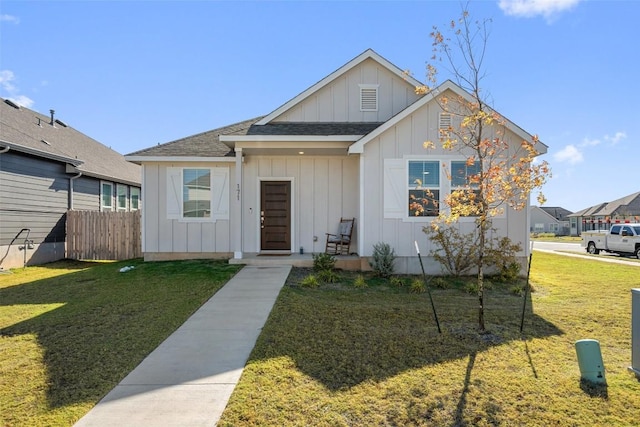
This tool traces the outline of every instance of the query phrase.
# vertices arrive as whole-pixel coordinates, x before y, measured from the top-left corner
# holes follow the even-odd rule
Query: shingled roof
[[[247,135],[308,135],[319,136],[342,135],[365,135],[372,131],[382,124],[381,122],[286,122],[276,122],[263,125],[251,125],[247,132]]]
[[[640,191],[610,202],[603,203],[590,207],[569,215],[569,216],[574,217],[597,216],[633,215],[640,215]]]
[[[192,156],[211,157],[225,157],[234,155],[231,149],[219,140],[220,135],[226,135],[237,134],[241,135],[245,134],[251,125],[262,118],[262,116],[253,119],[247,120],[190,136],[127,154],[127,156],[162,157],[188,157]]]
[[[140,185],[141,179],[141,170],[139,166],[125,160],[122,155],[73,128],[66,123],[59,119],[54,119],[52,125],[50,117],[18,105],[10,101],[0,98],[0,146],[8,147],[12,150],[71,164],[88,176],[136,185]]]

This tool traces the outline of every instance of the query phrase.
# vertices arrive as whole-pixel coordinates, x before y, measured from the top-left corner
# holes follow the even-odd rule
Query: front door
[[[260,209],[261,239],[261,250],[291,250],[291,181],[261,181],[261,205]]]

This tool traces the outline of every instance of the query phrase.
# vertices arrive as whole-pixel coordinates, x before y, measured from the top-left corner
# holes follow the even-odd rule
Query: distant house
[[[441,148],[425,149],[424,140],[439,140],[442,130],[450,127],[452,116],[443,111],[436,94],[469,101],[471,96],[452,81],[446,81],[428,95],[415,94],[418,82],[370,48],[267,115],[131,153],[126,158],[143,166],[145,209],[143,213],[143,251],[145,260],[227,257],[240,264],[245,257],[271,253],[290,254],[302,250],[308,253],[325,252],[325,233],[335,233],[342,218],[355,218],[355,228],[349,252],[360,256],[359,266],[366,269],[376,243],[386,242],[396,251],[396,272],[420,272],[414,241],[418,241],[423,252],[428,255],[434,247],[422,230],[435,219],[446,196],[475,173],[480,165],[468,165],[469,152],[452,152]],[[528,249],[528,210],[508,210],[493,220],[497,232]],[[506,120],[504,139],[516,149],[532,137],[512,122]],[[460,218],[458,225],[465,233],[475,229],[475,219]],[[441,272],[438,262],[430,258],[425,268],[434,273]],[[541,153],[546,152],[546,146],[539,142],[535,148]],[[416,203],[422,203],[423,210],[412,210]],[[523,260],[529,253],[518,254]]]
[[[39,264],[65,258],[65,219],[67,210],[118,211],[129,211],[141,209],[141,173],[140,166],[126,161],[122,155],[74,129],[62,120],[55,118],[53,110],[49,117],[20,106],[9,100],[0,99],[0,267],[4,269],[22,266],[25,261],[29,264]]]
[[[532,206],[530,209],[530,231],[533,233],[553,233],[560,236],[569,235],[570,231],[570,221],[568,215],[570,215],[572,211],[559,207],[546,207]]]
[[[634,222],[640,222],[640,191],[610,202],[604,202],[576,212],[569,215],[571,227],[571,235],[579,236],[582,231],[601,230],[609,230],[612,224]]]

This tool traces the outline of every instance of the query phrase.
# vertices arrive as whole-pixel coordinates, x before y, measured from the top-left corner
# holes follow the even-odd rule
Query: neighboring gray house
[[[427,95],[416,94],[415,87],[422,84],[373,51],[369,49],[265,116],[199,134],[129,154],[126,159],[142,165],[145,206],[143,213],[143,251],[145,260],[228,257],[236,264],[257,254],[306,252],[315,253],[325,251],[325,233],[335,233],[341,218],[355,218],[355,227],[350,252],[359,255],[358,265],[366,269],[375,243],[386,242],[396,251],[396,272],[420,272],[414,241],[418,241],[424,255],[434,248],[422,229],[434,220],[445,197],[475,169],[467,165],[471,153],[424,147],[424,141],[440,139],[440,129],[447,129],[453,117],[444,113],[436,96],[470,100],[470,95],[450,80]],[[524,263],[529,246],[528,209],[517,211],[508,209],[492,222],[498,232],[524,248],[520,256]],[[505,121],[504,138],[516,151],[524,140],[531,140],[532,136],[510,121]],[[461,218],[457,225],[464,233],[475,229],[474,217]],[[427,189],[435,200],[423,202],[424,212],[411,210]],[[440,266],[432,257],[425,257],[428,272],[441,273]],[[539,142],[536,148],[541,154],[546,152],[546,146]],[[449,179],[446,171],[456,171],[456,180]]]
[[[640,223],[640,191],[610,202],[605,202],[579,211],[569,215],[571,231],[571,235],[575,236],[579,236],[582,231],[601,230],[609,230],[612,224],[633,222]]]
[[[535,233],[553,233],[560,236],[565,236],[570,234],[570,221],[568,215],[570,215],[572,211],[559,207],[548,207],[532,206],[530,209],[530,232]]]
[[[139,210],[141,201],[141,171],[139,166],[126,161],[122,155],[74,129],[63,121],[55,118],[53,111],[47,116],[0,98],[0,268],[5,269],[22,266],[26,256],[27,264],[39,264],[65,258],[65,221],[67,209],[100,211],[121,210],[126,211]],[[27,239],[34,242],[24,250]]]

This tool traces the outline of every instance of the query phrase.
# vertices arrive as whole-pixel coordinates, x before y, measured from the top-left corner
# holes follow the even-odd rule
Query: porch
[[[313,268],[313,254],[309,253],[300,254],[298,253],[243,253],[243,258],[233,258],[229,259],[229,264],[247,265],[256,266],[275,266],[290,265],[294,267],[300,267]],[[371,269],[366,259],[356,255],[336,255],[336,269],[359,271],[366,271]]]

